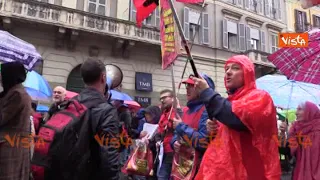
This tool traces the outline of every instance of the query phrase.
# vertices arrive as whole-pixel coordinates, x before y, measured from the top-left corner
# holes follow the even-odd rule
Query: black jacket
[[[80,102],[85,105],[97,101],[99,105],[91,109],[91,118],[93,130],[95,132],[93,136],[97,134],[100,135],[104,135],[110,139],[119,137],[119,122],[118,118],[117,111],[107,100],[101,93],[96,90],[92,88],[87,88],[81,92],[78,98]],[[118,158],[119,156],[119,152],[117,147],[111,145],[107,146],[100,146],[98,142],[96,144],[98,148],[96,153],[97,168],[93,174],[92,179],[114,180],[118,180],[118,175],[120,167],[119,166],[119,162]]]

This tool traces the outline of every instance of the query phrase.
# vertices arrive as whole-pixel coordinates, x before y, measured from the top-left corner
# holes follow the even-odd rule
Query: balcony
[[[269,53],[263,52],[256,50],[248,50],[250,51],[246,51],[245,54],[251,59],[254,64],[258,65],[267,66],[265,67],[275,68],[275,67],[267,58],[268,55],[270,55]]]
[[[0,0],[0,16],[4,17],[15,18],[30,21],[35,23],[39,23],[48,24],[71,29],[90,32],[110,36],[117,38],[125,39],[153,44],[160,45],[160,33],[159,29],[153,27],[149,27],[145,26],[141,28],[138,28],[135,23],[110,17],[103,16],[65,7],[50,4],[36,1],[32,0]]]

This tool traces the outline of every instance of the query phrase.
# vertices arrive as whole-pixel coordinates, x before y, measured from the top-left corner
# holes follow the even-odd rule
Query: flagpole
[[[176,23],[178,27],[179,33],[182,39],[182,42],[184,45],[185,50],[187,54],[187,56],[189,60],[193,71],[195,76],[198,77],[199,77],[199,75],[195,66],[194,62],[193,57],[189,48],[188,43],[185,36],[184,31],[181,24],[178,16],[173,3],[173,0],[168,0],[170,6],[173,13],[174,18]]]
[[[177,108],[177,100],[176,87],[175,83],[174,70],[174,65],[172,62],[171,67],[171,71],[172,81],[172,85],[174,98],[173,107],[175,111]]]

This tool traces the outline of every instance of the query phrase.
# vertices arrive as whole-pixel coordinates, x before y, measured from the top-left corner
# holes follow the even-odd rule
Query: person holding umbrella
[[[26,71],[23,65],[18,62],[11,62],[7,63],[1,64],[1,74],[0,79],[3,90],[0,94],[0,180],[29,180],[30,170],[30,149],[22,146],[15,141],[13,145],[8,141],[8,137],[12,139],[16,134],[21,139],[30,137],[31,131],[30,121],[31,109],[31,99],[22,84],[26,78]]]

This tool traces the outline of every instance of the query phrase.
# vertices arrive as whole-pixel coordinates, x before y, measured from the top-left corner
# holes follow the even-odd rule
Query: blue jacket
[[[199,140],[206,140],[209,145],[209,139],[207,133],[206,126],[206,122],[208,118],[208,114],[206,110],[204,110],[201,116],[199,123],[198,130],[195,130],[184,123],[180,123],[176,128],[175,130],[175,134],[171,142],[172,149],[173,148],[174,143],[178,138],[182,138],[184,141],[189,142],[192,140],[192,146],[197,150],[201,152],[203,152],[207,149],[204,147],[203,143],[199,143]],[[194,100],[196,101],[189,101],[187,104],[189,111],[186,113],[194,113],[201,109],[201,108],[204,104],[203,105],[201,101],[198,100]],[[183,139],[187,137],[189,139]]]

